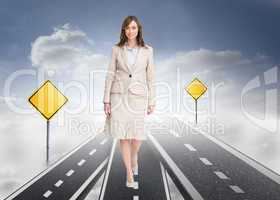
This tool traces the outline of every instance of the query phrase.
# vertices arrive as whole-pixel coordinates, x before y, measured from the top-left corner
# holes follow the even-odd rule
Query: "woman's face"
[[[138,32],[138,27],[136,22],[135,21],[131,21],[129,25],[125,28],[125,33],[127,38],[130,40],[136,39]]]

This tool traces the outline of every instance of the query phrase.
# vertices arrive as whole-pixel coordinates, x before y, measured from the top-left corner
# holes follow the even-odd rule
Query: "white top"
[[[135,64],[138,51],[139,51],[139,47],[133,47],[135,48],[128,47],[126,44],[125,46],[125,50],[127,58],[128,65],[133,66]]]

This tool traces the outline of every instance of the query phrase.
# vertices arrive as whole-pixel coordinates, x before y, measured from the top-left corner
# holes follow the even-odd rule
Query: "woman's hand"
[[[111,114],[111,107],[110,103],[104,103],[104,111],[107,117],[109,117]]]
[[[154,111],[155,105],[149,105],[147,111],[147,113],[148,115],[153,113]]]

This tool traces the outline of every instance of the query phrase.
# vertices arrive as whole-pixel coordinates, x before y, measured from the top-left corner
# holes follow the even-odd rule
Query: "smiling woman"
[[[111,60],[109,65],[105,83],[104,96],[103,100],[106,117],[104,132],[116,139],[118,139],[127,173],[127,187],[135,187],[135,183],[133,179],[133,172],[136,172],[138,164],[137,161],[138,154],[141,144],[141,140],[146,140],[147,136],[144,127],[144,121],[146,109],[147,107],[147,114],[153,113],[155,102],[154,69],[153,58],[153,48],[145,43],[142,36],[142,27],[138,19],[134,16],[127,16],[122,25],[120,39],[119,43],[112,47],[112,51]]]

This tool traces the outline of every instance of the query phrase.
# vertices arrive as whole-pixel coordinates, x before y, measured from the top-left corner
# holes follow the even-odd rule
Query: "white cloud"
[[[16,97],[12,97],[8,96],[10,97],[6,96],[0,96],[0,104],[1,102],[10,101],[15,101],[18,99]]]
[[[0,105],[3,104],[10,103],[19,104],[17,103],[22,103],[26,101],[24,98],[17,96],[0,96]]]
[[[88,78],[88,71],[105,66],[108,60],[106,56],[99,54],[94,51],[95,48],[94,43],[87,35],[86,33],[81,30],[77,28],[74,28],[69,24],[62,25],[64,26],[54,28],[54,32],[52,34],[44,36],[39,36],[32,44],[32,48],[30,57],[32,62],[32,66],[40,67],[51,70],[59,71],[65,74],[74,75],[75,78],[79,79]]]
[[[169,86],[173,88],[179,86],[181,90],[183,90],[183,86],[187,85],[195,77],[197,77],[208,86],[208,89],[211,90],[213,84],[216,85],[218,84],[221,85],[218,90],[219,94],[220,93],[232,94],[232,92],[236,86],[236,82],[235,77],[229,77],[224,75],[225,71],[230,67],[238,65],[248,65],[254,61],[249,59],[243,58],[241,52],[237,51],[226,50],[222,51],[217,51],[206,49],[198,49],[200,50],[185,51],[177,52],[172,56],[162,61],[156,62],[157,75],[156,79],[159,81],[164,81],[168,82]],[[179,82],[179,84],[175,83]]]
[[[197,72],[223,67],[229,64],[234,64],[239,63],[241,59],[241,55],[240,52],[236,51],[218,51],[218,52],[206,49],[201,49],[197,50],[194,50],[186,52],[177,52],[174,57],[171,57],[167,59],[160,63],[165,72],[165,70],[175,69],[177,67],[184,69],[191,72]]]
[[[156,62],[157,75],[156,79],[159,81],[167,81],[171,87],[175,87],[176,82],[180,82],[178,86],[182,87],[190,82],[195,77],[197,77],[208,86],[210,91],[210,86],[220,84],[218,91],[221,95],[235,97],[241,89],[242,85],[241,79],[246,80],[251,75],[250,73],[255,70],[256,66],[261,65],[269,66],[269,57],[258,53],[254,56],[250,58],[244,57],[240,51],[226,50],[220,51],[216,51],[202,48],[202,49],[197,50],[176,52],[174,55],[162,61]],[[239,99],[233,98],[225,98],[231,102],[234,100],[239,102]],[[235,70],[236,74],[232,74]]]
[[[237,64],[240,62],[241,58],[241,53],[237,51],[228,51],[230,50],[222,51],[214,51],[206,49],[198,49],[200,50],[195,50],[187,52],[178,52],[176,55],[176,60],[178,64],[178,65],[183,64],[187,66],[199,67],[223,67],[229,64]]]
[[[221,51],[217,51],[206,49],[200,48],[202,49],[189,51],[185,52],[186,51],[177,52],[174,56],[160,62],[157,64],[160,66],[159,71],[165,73],[173,69],[180,68],[182,72],[201,74],[206,74],[212,71],[220,69],[225,69],[234,66],[240,66],[249,65],[266,62],[269,58],[267,56],[260,54],[256,54],[256,56],[252,58],[245,58],[240,51],[226,50]]]

